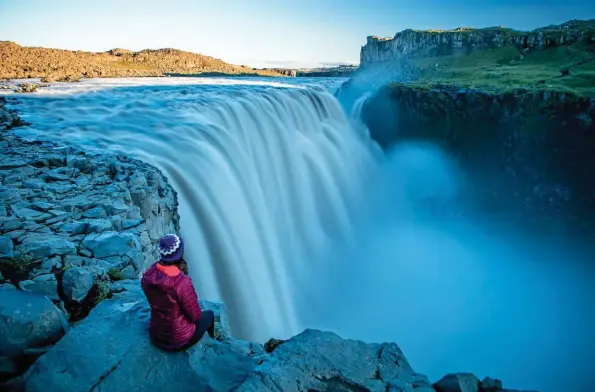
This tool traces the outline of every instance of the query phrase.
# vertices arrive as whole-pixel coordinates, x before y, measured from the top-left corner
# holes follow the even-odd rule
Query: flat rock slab
[[[134,234],[130,233],[105,232],[101,234],[92,234],[86,237],[83,241],[83,245],[92,252],[93,256],[97,258],[101,258],[115,256],[124,256],[131,252],[140,250],[141,248],[138,238]]]
[[[18,382],[22,390],[31,392],[94,391],[126,392],[143,391],[257,391],[381,391],[434,392],[426,377],[415,373],[395,343],[369,344],[359,341],[342,339],[333,333],[308,330],[281,344],[269,355],[261,345],[228,338],[218,341],[206,336],[196,345],[185,352],[171,353],[160,350],[150,343],[148,329],[150,310],[137,280],[127,280],[114,283],[114,297],[101,303],[46,354],[41,357]],[[216,314],[216,328],[225,329],[221,322],[226,323],[225,307],[201,300],[202,309],[213,309]]]
[[[0,358],[4,357],[5,371],[10,374],[10,368],[7,364],[12,365],[12,371],[17,371],[19,367],[19,362],[33,350],[45,347],[56,342],[65,334],[69,327],[65,314],[56,307],[46,296],[34,293],[17,290],[14,286],[8,284],[0,286]],[[0,371],[0,379],[4,375]]]
[[[67,255],[76,253],[76,248],[75,244],[61,237],[49,234],[47,235],[34,235],[25,238],[21,247],[24,252],[30,255],[34,259],[40,259],[57,255]]]

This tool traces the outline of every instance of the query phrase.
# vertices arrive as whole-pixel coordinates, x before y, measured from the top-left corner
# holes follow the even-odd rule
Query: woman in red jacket
[[[155,345],[167,350],[184,350],[198,342],[207,330],[212,338],[214,331],[214,313],[210,311],[202,311],[200,307],[196,293],[191,280],[184,271],[185,263],[183,259],[184,247],[183,239],[174,234],[163,236],[159,241],[158,248],[161,259],[146,270],[141,280],[142,288],[151,307],[151,317],[149,330],[151,339]]]

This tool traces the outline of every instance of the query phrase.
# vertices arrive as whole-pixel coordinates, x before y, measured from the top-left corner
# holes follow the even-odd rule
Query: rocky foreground
[[[273,71],[258,70],[243,66],[233,65],[209,56],[173,49],[143,50],[136,52],[124,49],[115,49],[105,52],[94,52],[74,51],[34,47],[23,47],[13,42],[5,41],[0,41],[0,79],[43,78],[47,82],[60,81],[73,82],[81,78],[163,76],[173,73],[184,75],[197,75],[210,74],[259,76],[282,76],[278,73]]]
[[[155,242],[164,234],[178,231],[177,199],[176,194],[159,171],[141,162],[123,157],[93,154],[40,141],[26,141],[7,131],[0,134],[0,247],[0,287],[19,293],[19,300],[12,300],[6,290],[0,296],[0,382],[20,373],[36,358],[43,353],[68,330],[68,322],[74,322],[86,316],[91,308],[111,295],[111,282],[137,277],[142,270],[156,259]],[[0,132],[23,124],[16,113],[6,110],[0,100]],[[46,329],[60,326],[49,333]]]
[[[137,279],[115,283],[114,288],[117,293],[97,306],[88,317],[69,332],[21,377],[10,382],[6,387],[23,391],[139,391],[152,390],[181,392],[186,391],[331,391],[472,392],[503,392],[501,381],[487,378],[481,382],[471,374],[449,374],[434,385],[424,376],[415,372],[398,346],[393,343],[369,344],[359,341],[342,339],[333,333],[308,329],[287,341],[271,341],[264,346],[234,339],[229,336],[225,307],[219,304],[201,301],[202,308],[215,310],[216,316],[217,341],[207,336],[187,352],[170,353],[159,350],[150,343],[147,330],[150,311]],[[62,326],[56,321],[47,332],[60,334]],[[13,291],[14,301],[22,302]]]

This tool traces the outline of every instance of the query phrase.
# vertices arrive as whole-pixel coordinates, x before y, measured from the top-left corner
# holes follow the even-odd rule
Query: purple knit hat
[[[182,259],[184,251],[184,243],[182,239],[178,236],[174,234],[169,234],[164,236],[159,240],[158,245],[158,250],[161,257],[160,262],[167,264],[171,264]]]

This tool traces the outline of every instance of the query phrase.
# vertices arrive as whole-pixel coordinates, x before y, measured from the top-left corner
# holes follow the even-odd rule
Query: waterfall
[[[113,151],[141,159],[160,168],[178,192],[181,232],[185,242],[189,272],[200,298],[224,301],[228,307],[232,332],[235,337],[263,342],[270,337],[288,337],[303,329],[297,307],[306,298],[312,298],[311,280],[325,261],[325,252],[352,237],[352,224],[358,205],[363,205],[364,182],[377,171],[377,147],[344,112],[336,99],[323,89],[282,86],[268,82],[241,82],[223,79],[197,79],[188,84],[188,78],[92,80],[70,85],[64,94],[62,87],[44,89],[40,95],[26,97],[24,116],[35,125],[26,131],[61,142]]]
[[[302,271],[313,272],[328,246],[335,240],[346,239],[350,236],[352,212],[362,196],[362,181],[376,169],[373,154],[364,139],[354,131],[338,103],[330,94],[306,89],[272,90],[265,94],[255,93],[239,99],[230,99],[196,113],[197,129],[183,154],[189,159],[187,167],[167,167],[165,172],[172,177],[180,194],[182,235],[192,242],[187,251],[191,276],[206,298],[219,297],[229,306],[232,329],[237,336],[262,341],[272,336],[287,337],[303,328],[296,315],[293,299],[305,295],[300,291],[307,290],[307,275],[300,279]]]

